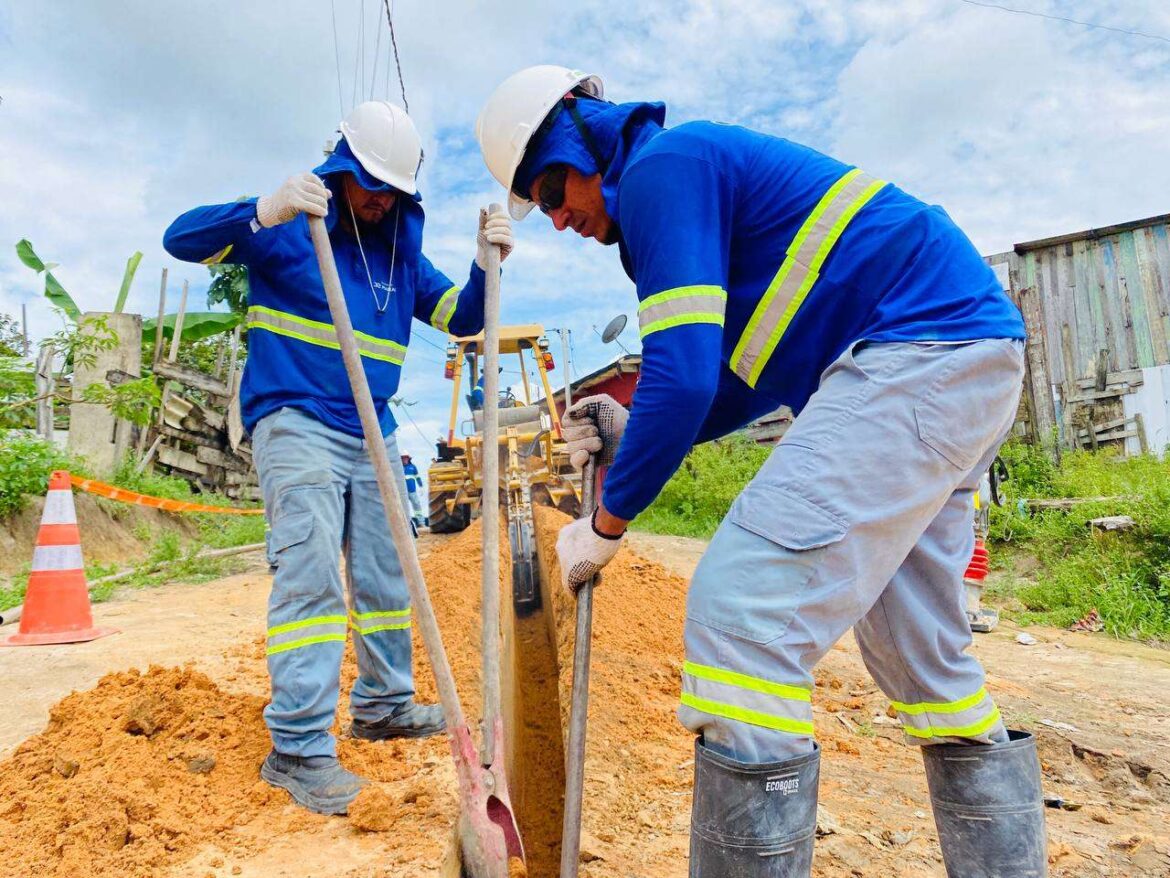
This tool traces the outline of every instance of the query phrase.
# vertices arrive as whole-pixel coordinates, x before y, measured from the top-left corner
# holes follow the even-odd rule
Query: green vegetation
[[[1170,462],[1148,456],[1123,459],[1108,452],[1066,452],[1057,466],[1038,448],[1013,440],[1001,450],[1012,475],[1004,488],[1005,506],[992,508],[990,536],[992,564],[996,571],[988,590],[989,603],[1002,603],[1004,616],[1021,623],[1066,627],[1096,609],[1108,633],[1118,637],[1170,641]],[[737,496],[771,451],[739,436],[695,448],[652,506],[633,523],[636,530],[709,539]],[[1089,528],[1089,520],[1108,515],[1129,515],[1136,521],[1132,530],[1109,533]],[[1046,498],[1094,498],[1067,509],[1029,509],[1023,500]]]
[[[1170,463],[1151,457],[1120,458],[1106,452],[1066,452],[1059,467],[1050,463],[1036,448],[1012,442],[1002,451],[1013,476],[1006,486],[1006,506],[991,510],[991,553],[997,568],[1007,568],[989,596],[1006,602],[1004,614],[1021,622],[1068,626],[1096,608],[1107,631],[1117,637],[1170,640]],[[1105,498],[1077,504],[1068,510],[1021,510],[1018,501],[1025,498]],[[1089,528],[1089,520],[1108,515],[1129,515],[1136,523],[1129,531],[1106,533]],[[1015,571],[1029,565],[1033,567],[1025,576]]]
[[[57,447],[23,431],[7,430],[0,432],[0,518],[7,517],[23,509],[31,496],[44,496],[49,476],[53,470],[69,467],[69,461],[66,455]]]
[[[695,447],[652,505],[636,519],[633,525],[636,529],[653,533],[709,538],[730,509],[731,503],[768,457],[772,449],[758,444],[741,435],[735,435]]]

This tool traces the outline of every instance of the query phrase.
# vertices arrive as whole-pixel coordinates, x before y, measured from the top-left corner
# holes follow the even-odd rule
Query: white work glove
[[[624,534],[614,537],[603,536],[595,530],[592,519],[578,519],[560,530],[556,546],[564,587],[574,594],[614,558],[620,547]]]
[[[328,211],[328,200],[331,196],[331,192],[318,177],[311,173],[307,172],[287,179],[275,193],[259,198],[257,204],[257,219],[261,226],[268,228],[291,221],[301,212],[312,216],[325,217]]]
[[[597,456],[596,462],[598,466],[607,466],[613,463],[630,413],[609,395],[602,394],[583,398],[568,409],[562,421],[562,435],[566,442],[571,464],[578,470],[583,470],[591,454]]]
[[[501,265],[513,250],[514,244],[510,218],[502,208],[496,212],[489,214],[481,213],[480,226],[477,236],[477,250],[475,260],[477,266],[486,271],[487,259],[487,249],[489,245],[498,245],[500,249],[500,259]]]

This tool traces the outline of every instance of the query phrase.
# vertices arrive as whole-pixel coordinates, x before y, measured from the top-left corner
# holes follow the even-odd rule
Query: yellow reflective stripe
[[[725,324],[723,315],[713,314],[696,314],[678,315],[664,318],[641,328],[639,337],[644,338],[653,333],[676,326],[694,324],[713,324],[721,327]]]
[[[686,660],[683,667],[683,672],[697,678],[735,686],[782,698],[810,702],[811,696],[810,690],[800,687],[782,684],[732,671],[698,664]]]
[[[695,285],[670,289],[648,297],[639,304],[640,335],[642,339],[655,332],[681,325],[708,324],[723,326],[727,294],[721,287],[712,285]]]
[[[413,624],[409,621],[399,623],[390,623],[371,626],[366,628],[362,628],[351,622],[349,627],[359,634],[363,636],[382,631],[391,630],[401,630],[410,629]]]
[[[229,244],[219,252],[211,256],[201,260],[201,264],[210,265],[218,264],[224,261],[235,245]]]
[[[780,268],[758,303],[733,352],[729,362],[734,370],[747,345],[765,316],[772,301],[795,262],[794,257],[824,213],[846,185],[860,173],[860,169],[855,168],[838,179],[822,197],[802,225],[786,252],[786,257]]]
[[[330,615],[322,616],[281,624],[268,629],[266,636],[270,637],[290,631],[322,624],[338,624],[345,625],[347,621],[346,615]]]
[[[732,705],[701,698],[684,692],[681,697],[681,703],[696,710],[716,716],[719,716],[745,723],[790,733],[813,736],[814,732],[813,723],[768,714]]]
[[[302,317],[263,306],[255,305],[248,308],[247,328],[264,330],[335,350],[339,350],[335,329],[331,324]],[[355,329],[354,334],[358,344],[359,352],[362,356],[399,365],[403,363],[406,351],[406,347],[392,340],[378,338]]]
[[[931,727],[927,729],[920,729],[907,725],[903,725],[904,732],[910,736],[922,739],[927,739],[937,737],[957,737],[962,738],[977,737],[987,732],[1000,721],[1001,715],[998,708],[993,708],[992,712],[984,719],[963,727]]]
[[[448,331],[449,323],[456,309],[460,290],[458,286],[453,286],[443,294],[436,305],[430,317],[430,322],[432,326],[444,332]]]
[[[280,644],[267,649],[266,654],[272,655],[319,643],[328,642],[345,641],[346,635],[342,633],[340,634],[325,634],[313,636]]]
[[[726,293],[723,288],[715,285],[694,285],[675,288],[654,294],[641,301],[639,305],[639,313],[643,312],[663,303],[685,298],[714,296],[726,300]]]
[[[895,710],[910,715],[919,715],[925,713],[938,713],[942,714],[957,713],[964,711],[979,704],[988,694],[985,688],[981,689],[971,695],[953,702],[933,703],[925,702],[909,704],[893,701],[891,703]]]
[[[377,617],[388,616],[401,617],[408,616],[412,613],[410,609],[399,610],[373,611],[362,613],[358,613],[351,611],[350,615],[352,619],[363,620]]]
[[[857,197],[834,223],[828,235],[823,239],[811,264],[807,275],[794,296],[785,309],[779,321],[770,334],[750,373],[748,382],[753,388],[779,342],[819,276],[820,269],[847,226],[864,205],[870,200],[886,185],[886,181],[875,180]]]

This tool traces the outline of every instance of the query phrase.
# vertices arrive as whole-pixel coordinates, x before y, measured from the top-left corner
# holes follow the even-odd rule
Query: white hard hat
[[[531,138],[550,111],[563,97],[574,89],[579,88],[592,97],[603,99],[603,83],[599,76],[555,65],[541,65],[527,68],[515,73],[498,86],[483,107],[476,124],[476,135],[486,164],[493,177],[507,189],[509,212],[514,219],[523,219],[534,206],[530,200],[517,196],[512,190],[513,178]]]
[[[417,192],[416,174],[422,158],[421,139],[412,121],[404,109],[387,101],[369,101],[356,106],[340,124],[340,130],[354,155],[368,174],[412,196]]]

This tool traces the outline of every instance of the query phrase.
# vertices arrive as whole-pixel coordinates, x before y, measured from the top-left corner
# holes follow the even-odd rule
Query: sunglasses
[[[537,202],[540,210],[547,215],[553,211],[561,208],[565,200],[565,188],[569,166],[564,164],[554,166],[544,174],[537,192]]]

